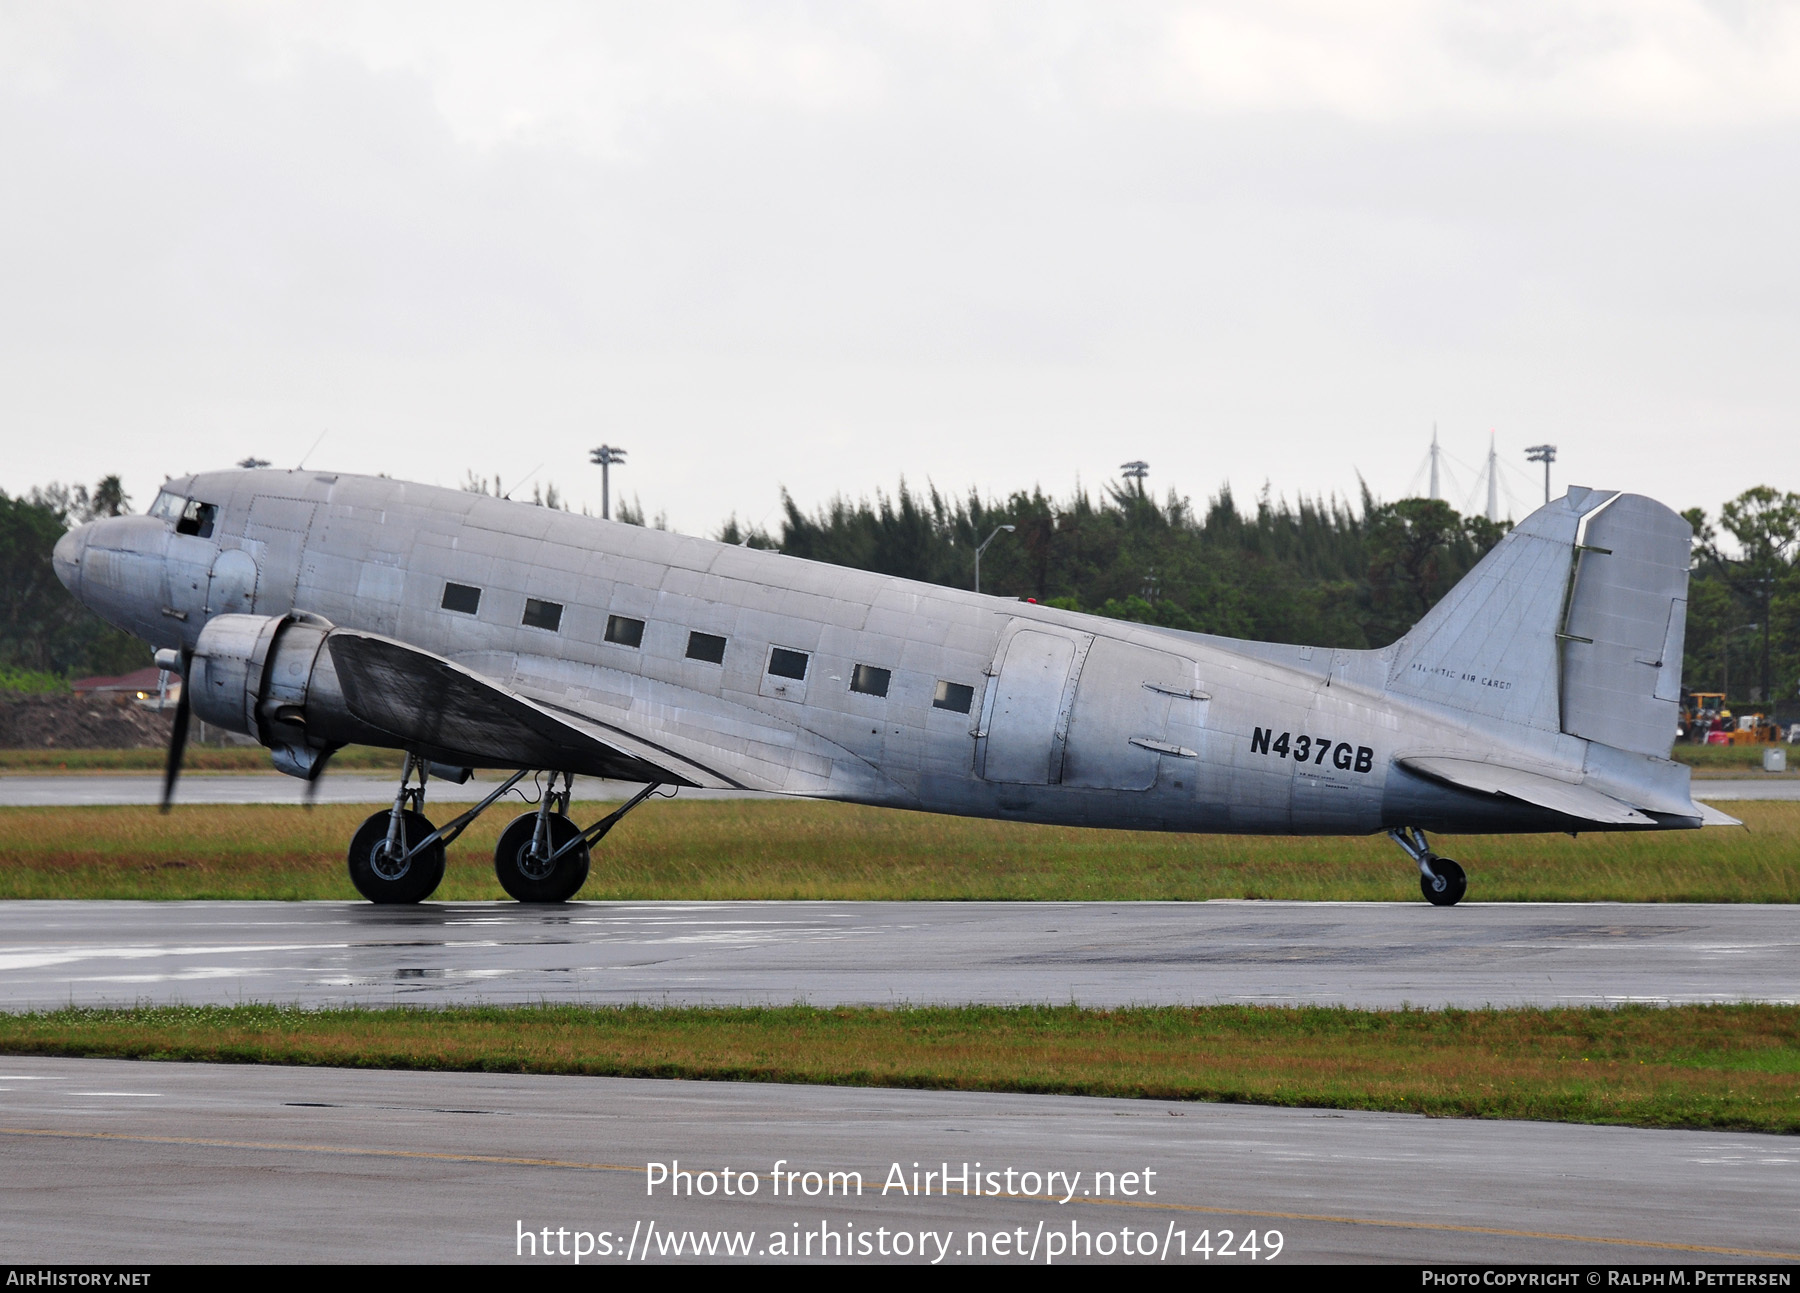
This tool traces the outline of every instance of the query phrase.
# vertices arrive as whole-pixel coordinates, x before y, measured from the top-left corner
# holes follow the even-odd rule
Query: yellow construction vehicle
[[[1757,713],[1740,716],[1736,719],[1736,725],[1730,734],[1730,743],[1735,746],[1772,745],[1779,744],[1783,738],[1782,728],[1765,714]]]

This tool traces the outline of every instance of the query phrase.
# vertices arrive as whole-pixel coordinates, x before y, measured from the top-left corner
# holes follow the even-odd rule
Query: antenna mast
[[[1440,453],[1438,440],[1437,427],[1434,421],[1429,455],[1430,465],[1429,498],[1436,500],[1441,499],[1439,459]]]
[[[1490,450],[1487,467],[1487,499],[1486,514],[1489,521],[1496,524],[1499,520],[1497,495],[1498,491],[1498,464],[1494,433],[1490,431]]]

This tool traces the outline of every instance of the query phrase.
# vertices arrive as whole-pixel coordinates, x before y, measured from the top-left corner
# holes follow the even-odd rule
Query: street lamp
[[[610,519],[610,508],[609,479],[610,466],[614,464],[624,465],[626,454],[624,449],[607,445],[603,445],[591,451],[591,463],[602,466],[603,476],[602,515],[603,519]]]
[[[974,563],[974,592],[980,593],[980,563],[982,552],[1003,532],[1014,532],[1016,528],[1013,524],[1004,524],[997,527],[976,549]]]
[[[1544,501],[1547,506],[1550,500],[1550,465],[1556,460],[1557,446],[1549,444],[1528,447],[1525,452],[1529,462],[1543,462],[1545,473],[1545,488]]]

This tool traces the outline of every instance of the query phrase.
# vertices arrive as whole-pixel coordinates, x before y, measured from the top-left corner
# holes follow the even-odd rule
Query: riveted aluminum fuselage
[[[1212,832],[1356,834],[1400,823],[1394,805],[1440,829],[1546,830],[1567,824],[1553,812],[1473,797],[1396,769],[1394,758],[1412,749],[1580,771],[1589,743],[1565,735],[1482,721],[1451,707],[1386,691],[1395,653],[1268,645],[1166,631],[458,491],[379,478],[296,471],[233,471],[169,481],[167,490],[217,506],[209,536],[182,535],[155,517],[118,518],[86,526],[58,546],[58,574],[97,613],[156,645],[190,648],[215,614],[310,612],[340,626],[388,636],[453,661],[576,721],[665,750],[714,784],[950,813],[1087,826]],[[807,657],[802,679],[770,673],[776,648]],[[692,656],[692,633],[726,640],[721,661]],[[607,640],[612,617],[643,623],[637,642]],[[886,674],[885,695],[855,688],[859,666]],[[474,609],[447,609],[447,585],[479,591]],[[553,628],[527,604],[561,607]]]

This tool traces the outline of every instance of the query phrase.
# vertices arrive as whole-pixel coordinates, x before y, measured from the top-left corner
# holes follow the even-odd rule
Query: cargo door
[[[1014,621],[1001,640],[978,731],[978,758],[982,776],[988,781],[1034,785],[1053,784],[1061,780],[1073,684],[1092,636],[1025,621]]]

